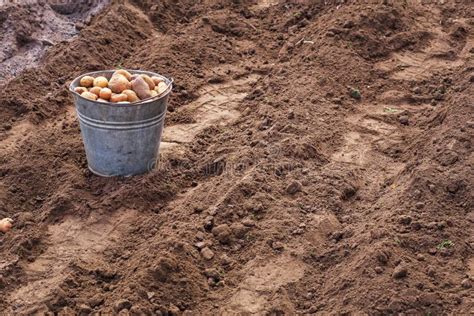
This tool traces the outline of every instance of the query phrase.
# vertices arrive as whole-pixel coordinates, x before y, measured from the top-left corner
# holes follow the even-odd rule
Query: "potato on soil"
[[[137,95],[133,90],[125,90],[121,93],[124,94],[126,94],[128,98],[128,101],[131,102],[135,102],[140,100]]]
[[[106,100],[109,100],[112,95],[112,91],[108,88],[103,88],[100,90],[99,97]]]
[[[85,76],[80,79],[80,86],[85,87],[92,87],[94,82],[94,78],[90,76]]]
[[[13,224],[13,220],[10,218],[2,218],[4,219],[0,220],[0,232],[6,233],[12,228]]]
[[[155,88],[155,84],[153,80],[147,75],[145,74],[141,74],[141,77],[145,80],[148,85],[150,90],[153,90]]]
[[[93,84],[94,87],[98,87],[103,88],[108,86],[108,82],[107,78],[103,77],[104,76],[99,76],[94,79]]]
[[[82,92],[86,92],[88,91],[87,88],[83,87],[77,87],[73,90],[76,92],[80,94],[84,93]]]
[[[113,74],[113,76],[117,74],[119,74],[123,75],[126,79],[130,81],[132,80],[132,76],[131,73],[123,69],[120,69],[116,71]]]
[[[155,84],[155,86],[158,86],[160,82],[164,82],[165,81],[161,78],[156,76],[155,76],[151,77],[151,78]]]
[[[127,101],[128,99],[127,95],[125,94],[113,94],[110,98],[110,102],[119,103],[117,102]]]
[[[163,81],[159,83],[155,89],[158,93],[159,94],[161,94],[167,90],[168,86],[165,82],[164,83]]]
[[[141,76],[137,76],[132,82],[132,87],[140,99],[146,99],[151,97],[152,95],[148,85],[145,80]]]
[[[116,93],[120,93],[125,90],[130,89],[130,83],[125,76],[124,76],[120,74],[116,74],[114,75],[113,75],[109,82],[108,87],[109,88],[110,88],[112,92]]]
[[[100,87],[93,87],[89,89],[89,93],[90,92],[98,96],[99,98],[101,89]]]
[[[94,100],[94,101],[97,100],[98,96],[95,94],[91,92],[87,91],[88,92],[84,92],[80,95],[83,97],[87,99]]]

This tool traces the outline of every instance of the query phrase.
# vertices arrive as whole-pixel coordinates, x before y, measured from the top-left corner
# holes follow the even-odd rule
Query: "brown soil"
[[[129,315],[283,315],[305,314],[384,315],[469,315],[474,309],[472,286],[474,275],[473,190],[474,19],[469,1],[446,1],[442,4],[422,4],[418,1],[382,1],[378,4],[339,4],[335,1],[184,1],[113,1],[91,18],[85,6],[55,7],[56,18],[81,21],[79,34],[54,44],[36,61],[21,53],[30,49],[11,49],[12,58],[26,58],[30,64],[11,66],[0,91],[0,216],[15,218],[14,230],[0,237],[0,310],[7,315],[87,315],[95,313]],[[156,71],[175,79],[158,168],[148,174],[130,178],[99,178],[89,172],[67,84],[71,79],[87,71],[119,67]],[[33,23],[24,37],[20,25],[29,15],[19,9],[0,14],[1,29],[29,42],[39,27]],[[362,99],[354,99],[348,86],[361,91]]]

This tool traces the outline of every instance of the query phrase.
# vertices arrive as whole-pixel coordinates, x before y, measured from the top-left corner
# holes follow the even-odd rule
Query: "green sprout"
[[[438,244],[436,248],[440,250],[452,247],[456,244],[450,240],[443,240],[442,242]]]

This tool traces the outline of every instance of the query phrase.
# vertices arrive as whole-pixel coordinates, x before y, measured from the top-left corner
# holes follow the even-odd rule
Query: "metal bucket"
[[[133,74],[145,74],[162,78],[168,86],[167,90],[161,94],[152,98],[137,103],[127,104],[108,103],[95,101],[84,98],[74,91],[83,76],[89,75],[94,77],[103,76],[110,79],[115,69],[106,71],[100,71],[84,74],[77,78],[71,83],[69,88],[74,97],[77,115],[80,123],[81,131],[89,168],[94,174],[105,177],[120,176],[129,176],[142,174],[151,170],[155,167],[159,152],[160,142],[164,124],[168,98],[172,89],[172,81],[158,74],[145,71],[129,71]]]

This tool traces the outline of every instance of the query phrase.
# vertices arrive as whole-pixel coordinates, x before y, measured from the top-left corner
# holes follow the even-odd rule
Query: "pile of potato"
[[[132,103],[147,99],[158,95],[164,92],[168,87],[161,77],[153,77],[143,74],[134,74],[134,75],[123,69],[121,69],[114,72],[110,80],[102,76],[97,77],[85,76],[80,79],[80,86],[75,88],[75,92],[79,93],[83,97],[92,100],[101,102],[124,103]]]

